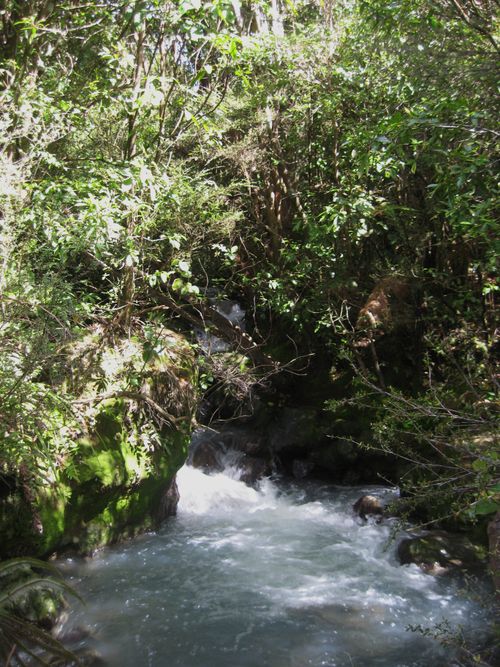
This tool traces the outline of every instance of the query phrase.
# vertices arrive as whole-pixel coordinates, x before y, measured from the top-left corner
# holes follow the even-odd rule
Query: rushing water
[[[82,644],[95,648],[111,667],[334,667],[423,667],[453,664],[451,650],[406,628],[410,625],[434,626],[445,618],[453,627],[462,624],[470,630],[481,626],[482,612],[453,582],[423,574],[416,566],[398,566],[390,524],[363,523],[352,514],[352,503],[364,493],[392,494],[388,489],[333,487],[319,484],[279,487],[267,479],[257,491],[231,477],[235,471],[209,476],[185,466],[177,476],[181,495],[177,518],[168,521],[161,531],[102,552],[87,563],[69,561],[66,565],[72,580],[87,602],[86,607],[71,610],[65,629],[84,626],[92,633]]]

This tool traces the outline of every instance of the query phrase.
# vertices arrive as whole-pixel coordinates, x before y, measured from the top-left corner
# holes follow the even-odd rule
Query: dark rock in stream
[[[380,517],[383,515],[383,506],[380,500],[372,495],[364,495],[357,500],[354,504],[353,507],[354,512],[362,519],[366,521],[368,515],[376,515]]]
[[[324,432],[319,426],[318,411],[311,409],[285,407],[276,415],[274,421],[269,425],[267,434],[269,445],[269,449],[275,453],[281,454],[283,451],[294,452],[308,452],[314,444],[321,440],[324,436]]]
[[[84,649],[86,650],[76,652],[76,653],[80,667],[106,667],[107,663],[97,651],[93,649]]]
[[[315,466],[314,462],[307,459],[294,459],[292,463],[292,473],[294,478],[298,480],[304,479],[311,473]]]
[[[240,480],[249,485],[253,485],[259,480],[270,475],[272,471],[270,465],[266,460],[259,458],[247,456],[244,456],[237,465],[241,470]]]
[[[206,429],[199,429],[193,438],[189,459],[189,463],[196,468],[202,469],[205,473],[222,472],[227,465],[232,465],[241,470],[240,480],[247,484],[252,485],[262,478],[271,474],[272,470],[270,462],[263,444],[262,437],[258,436],[252,429],[233,427],[224,427],[219,432]]]
[[[237,423],[227,421],[211,422],[211,428],[199,428],[192,437],[189,463],[208,472],[221,472],[227,463],[227,455],[235,452],[272,462],[273,471],[301,479],[312,476],[345,485],[368,484],[379,484],[382,477],[396,484],[398,479],[396,459],[377,452],[369,452],[356,441],[364,442],[369,436],[369,421],[367,417],[356,413],[352,418],[350,414],[333,417],[321,407],[313,407],[309,404],[303,407],[281,406],[278,399],[272,404],[258,403],[253,414]]]
[[[57,639],[66,646],[76,645],[91,638],[92,636],[92,631],[89,627],[83,626],[76,626],[56,633]]]
[[[231,450],[235,450],[249,456],[259,457],[266,456],[268,449],[263,434],[257,430],[247,426],[243,425],[241,426],[230,426],[223,429],[219,434],[219,439],[223,446]]]
[[[205,472],[220,472],[225,468],[221,460],[224,450],[209,440],[197,444],[192,453],[189,462],[193,467],[202,469]]]
[[[46,483],[43,472],[23,472],[21,465],[1,470],[6,479],[0,490],[0,559],[29,555],[43,558],[67,552],[90,555],[103,546],[113,544],[157,528],[161,520],[174,511],[176,503],[175,485],[171,484],[174,475],[184,462],[187,440],[196,405],[197,364],[192,348],[181,334],[158,327],[156,335],[162,351],[144,360],[144,346],[150,343],[143,332],[110,341],[99,324],[74,337],[61,358],[67,377],[75,379],[70,392],[60,398],[70,402],[81,396],[89,411],[71,427],[63,426],[71,435],[62,435],[65,454],[57,464],[57,483]],[[132,367],[140,370],[141,395],[170,414],[175,427],[162,420],[152,418],[150,403],[131,396],[126,398],[114,394],[105,401],[101,400],[100,378],[105,377],[113,387],[128,386]],[[135,446],[136,437],[146,422],[151,430],[147,435],[159,447],[146,445]],[[41,446],[36,437],[33,443],[34,451]]]
[[[415,563],[426,573],[438,575],[465,570],[470,572],[481,571],[486,566],[486,553],[484,548],[471,542],[467,537],[461,534],[454,534],[436,530],[419,537],[405,539],[400,543],[397,553],[401,564],[408,564]]]
[[[95,638],[93,630],[87,625],[79,625],[71,627],[66,627],[68,620],[68,615],[65,613],[60,616],[58,629],[54,632],[55,638],[77,657],[79,667],[103,667],[107,664],[98,651],[94,647],[89,646]]]
[[[177,512],[177,507],[180,497],[176,479],[174,478],[171,482],[168,488],[164,493],[160,501],[160,504],[158,510],[158,521],[160,522],[171,516],[175,516]]]

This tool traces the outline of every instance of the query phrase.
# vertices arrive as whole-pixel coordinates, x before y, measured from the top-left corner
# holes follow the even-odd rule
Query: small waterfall
[[[209,300],[211,304],[219,314],[224,317],[234,325],[238,326],[243,331],[245,331],[245,312],[237,302],[225,299],[217,298],[216,291],[212,290]],[[205,330],[200,329],[196,329],[195,334],[199,344],[205,353],[215,353],[226,352],[230,350],[231,346],[225,341]]]
[[[228,463],[223,473],[208,475],[195,468],[184,466],[177,475],[177,482],[179,489],[180,499],[177,511],[179,516],[200,515],[207,515],[212,519],[217,516],[228,515],[234,512],[247,512],[266,503],[266,495],[262,490],[258,491],[246,485],[239,480],[240,471],[235,460]]]

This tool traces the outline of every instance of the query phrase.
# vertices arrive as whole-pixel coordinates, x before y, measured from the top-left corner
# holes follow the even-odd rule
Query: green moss
[[[415,563],[422,565],[431,566],[435,563],[447,568],[461,568],[471,570],[483,568],[487,560],[487,550],[481,545],[473,543],[464,535],[449,533],[442,531],[434,531],[424,536],[406,539],[402,541],[398,548],[398,555],[402,564]]]
[[[0,528],[6,537],[0,545],[0,558],[22,553],[43,556],[69,548],[87,554],[99,547],[156,527],[160,518],[161,501],[175,474],[186,458],[195,401],[193,395],[195,372],[194,358],[188,347],[176,334],[172,334],[163,354],[156,357],[145,366],[138,343],[132,350],[130,341],[125,342],[128,356],[122,369],[114,367],[114,381],[119,384],[123,373],[125,383],[130,372],[136,373],[139,366],[143,371],[140,392],[157,400],[176,416],[176,428],[165,422],[159,427],[147,404],[120,397],[97,401],[90,427],[78,435],[62,465],[57,468],[54,481],[50,485],[40,479],[34,486],[33,498],[28,502],[19,486],[0,503]],[[107,361],[120,359],[118,347],[108,353]],[[92,387],[91,382],[85,390],[87,397]]]

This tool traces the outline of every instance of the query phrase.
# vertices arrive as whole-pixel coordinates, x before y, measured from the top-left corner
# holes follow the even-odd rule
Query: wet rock
[[[425,572],[431,574],[443,574],[459,570],[476,571],[482,569],[486,564],[486,553],[484,548],[479,545],[473,543],[464,535],[448,533],[436,530],[419,537],[405,539],[400,543],[397,553],[401,564],[415,563]]]
[[[92,636],[92,632],[90,628],[85,626],[76,626],[61,631],[56,633],[57,639],[66,646],[75,645],[88,639]]]
[[[157,528],[158,508],[175,472],[183,463],[187,436],[195,410],[196,363],[193,350],[181,335],[161,328],[157,332],[162,351],[144,360],[143,352],[149,342],[139,330],[132,335],[111,341],[99,324],[72,340],[58,362],[62,373],[71,380],[67,395],[61,394],[62,401],[73,401],[76,410],[66,412],[61,423],[61,455],[58,460],[57,484],[46,484],[42,471],[6,470],[7,481],[0,494],[0,559],[24,555],[45,557],[66,551],[89,555],[102,547]],[[155,431],[147,436],[155,446],[135,446],[136,437],[145,422]],[[140,392],[120,393],[129,384],[131,369],[140,369]],[[108,395],[103,394],[100,379],[106,376]]]
[[[165,492],[160,502],[158,520],[162,521],[168,517],[177,515],[177,507],[180,497],[176,479],[174,478]]]
[[[305,459],[294,459],[292,463],[292,473],[295,479],[303,479],[309,475],[312,471],[316,465],[312,461]]]
[[[327,474],[330,480],[345,485],[372,484],[379,484],[381,474],[385,478],[394,482],[399,478],[396,472],[396,466],[390,458],[377,452],[367,452],[364,448],[349,437],[332,436],[318,443],[312,443],[308,451],[308,458],[315,463],[316,472]],[[356,428],[360,431],[356,436],[361,443],[371,437],[364,431],[359,430],[362,418],[360,416],[357,426],[345,421],[342,427],[347,430]]]
[[[270,465],[266,460],[254,457],[246,456],[238,463],[238,466],[241,470],[240,480],[249,485],[255,484],[259,480],[271,474],[271,469]]]
[[[450,573],[450,569],[447,567],[441,565],[437,562],[431,564],[423,563],[419,565],[420,569],[425,573],[434,576],[441,576],[446,575]]]
[[[85,650],[77,652],[77,656],[80,667],[105,667],[107,663],[97,651],[93,649],[85,649]]]
[[[347,486],[351,486],[360,485],[363,480],[359,471],[352,469],[346,471],[343,475],[340,476],[340,484]]]
[[[281,410],[279,415],[276,420],[269,428],[269,445],[272,452],[279,453],[286,451],[292,452],[307,451],[315,443],[319,441],[324,435],[319,425],[318,410],[302,409],[286,407]]]
[[[368,515],[383,516],[383,506],[380,500],[372,495],[364,495],[355,502],[353,506],[354,511],[358,516],[364,520],[366,520]]]
[[[250,427],[223,426],[219,431],[208,429],[200,429],[196,431],[192,439],[190,453],[188,461],[193,467],[201,469],[206,473],[222,472],[226,466],[231,465],[236,466],[242,470],[241,480],[247,483],[252,484],[262,477],[270,474],[271,470],[268,461],[268,453],[263,437]]]
[[[240,427],[229,427],[222,429],[218,435],[219,439],[226,448],[237,451],[250,456],[254,456],[258,457],[266,454],[267,450],[262,434],[257,432],[254,428],[245,425]]]
[[[222,453],[221,448],[209,440],[200,442],[193,451],[190,458],[190,463],[193,467],[202,469],[205,472],[221,472],[224,468],[221,459]]]
[[[44,586],[43,582],[46,575],[30,562],[23,559],[18,562],[12,561],[9,567],[5,568],[0,575],[0,591],[2,595],[6,595],[10,609],[16,616],[37,626],[47,631],[52,631],[67,605],[61,590],[48,584]]]

